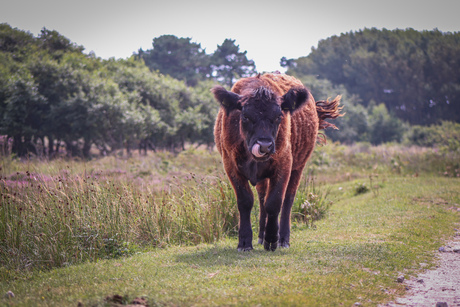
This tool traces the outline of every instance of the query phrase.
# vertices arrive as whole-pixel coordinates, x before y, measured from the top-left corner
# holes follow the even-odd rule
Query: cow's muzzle
[[[255,158],[262,158],[267,156],[273,153],[274,151],[274,143],[270,141],[268,141],[258,140],[253,146],[251,152]]]

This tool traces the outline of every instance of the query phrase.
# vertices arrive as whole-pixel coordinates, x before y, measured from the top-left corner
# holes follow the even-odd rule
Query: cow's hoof
[[[239,252],[245,252],[253,250],[253,247],[251,246],[249,247],[238,247],[237,250]]]
[[[278,243],[279,242],[270,243],[266,241],[264,243],[264,249],[268,251],[275,251],[277,249]]]
[[[287,241],[281,240],[280,243],[280,247],[285,248],[289,248],[290,246],[290,245],[289,241]]]
[[[280,246],[282,248],[289,248],[290,246],[291,245],[287,242],[283,242],[285,243],[281,243]]]
[[[258,244],[262,245],[264,242],[264,240],[260,238],[258,240]]]

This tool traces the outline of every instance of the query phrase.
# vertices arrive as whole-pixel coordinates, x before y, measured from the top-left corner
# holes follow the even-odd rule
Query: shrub
[[[383,143],[391,142],[395,141],[398,142],[401,140],[403,133],[403,125],[402,121],[395,117],[390,114],[387,109],[384,103],[382,103],[374,107],[371,102],[370,109],[369,123],[370,127],[370,138],[369,140],[372,144],[377,145]]]
[[[354,192],[355,190],[355,195],[363,194],[369,191],[369,189],[366,185],[365,183],[358,183],[355,185]]]
[[[314,222],[319,220],[325,217],[333,203],[333,202],[328,199],[329,190],[325,190],[321,187],[316,187],[315,184],[314,179],[307,179],[305,184],[301,185],[297,191],[297,195],[292,208],[292,218],[305,224],[310,227],[314,227]]]
[[[415,125],[410,128],[404,137],[404,141],[406,144],[413,145],[431,147],[436,147],[444,152],[451,152],[460,151],[460,123],[456,123],[447,121],[443,121],[440,125],[422,126]]]

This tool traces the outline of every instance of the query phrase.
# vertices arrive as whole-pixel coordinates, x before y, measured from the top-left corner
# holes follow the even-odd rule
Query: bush
[[[333,203],[332,201],[328,200],[329,190],[323,190],[322,187],[316,187],[315,184],[314,179],[307,179],[305,184],[300,186],[297,192],[296,198],[293,205],[292,212],[292,218],[305,224],[310,227],[314,227],[314,222],[320,220],[326,216]]]
[[[410,145],[414,145],[428,147],[436,147],[444,152],[454,152],[460,150],[460,124],[443,120],[440,125],[422,126],[416,125],[411,127],[405,135],[404,138],[404,143]]]
[[[376,145],[395,141],[398,142],[401,140],[403,133],[403,125],[402,121],[395,117],[390,114],[386,108],[385,104],[382,103],[376,106],[370,106],[370,115],[369,120],[370,132],[370,136],[369,140],[372,144]]]
[[[365,183],[358,183],[355,185],[354,192],[355,190],[355,195],[363,194],[369,191],[369,189],[366,185]]]

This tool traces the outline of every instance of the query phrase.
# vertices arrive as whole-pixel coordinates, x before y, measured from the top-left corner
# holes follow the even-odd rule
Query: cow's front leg
[[[272,183],[271,179],[269,186],[268,194],[265,201],[265,209],[267,216],[267,220],[265,229],[264,246],[265,250],[275,251],[278,245],[279,235],[279,226],[278,219],[281,208],[282,203],[284,199],[287,183],[288,178],[280,178],[281,180]]]
[[[240,218],[239,221],[239,236],[238,251],[248,251],[253,249],[252,242],[253,238],[253,234],[252,230],[250,217],[254,199],[251,189],[247,185],[247,189],[243,189],[238,193],[237,197],[237,201]]]
[[[254,199],[252,191],[249,186],[248,181],[238,176],[230,177],[230,178],[236,194],[237,200],[237,204],[239,212],[239,236],[238,251],[248,251],[253,249],[252,241],[253,237],[252,229],[251,225],[250,216],[253,205]]]

